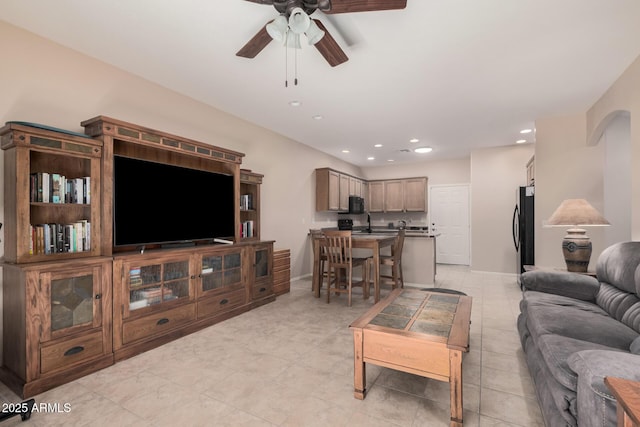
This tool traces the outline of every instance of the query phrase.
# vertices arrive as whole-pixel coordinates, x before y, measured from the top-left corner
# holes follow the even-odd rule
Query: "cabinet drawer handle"
[[[225,298],[226,299],[221,300],[220,303],[222,305],[226,304],[230,301],[229,300]]]
[[[157,325],[161,325],[165,324],[169,322],[169,319],[167,318],[162,318],[157,321]]]
[[[266,289],[267,288],[263,287],[262,288],[261,287],[259,291],[262,292],[266,291]]]
[[[81,346],[76,346],[71,348],[64,353],[64,356],[71,356],[79,353],[83,351],[85,347]]]
[[[98,300],[102,298],[102,294],[96,294],[95,296],[95,300],[96,299]]]

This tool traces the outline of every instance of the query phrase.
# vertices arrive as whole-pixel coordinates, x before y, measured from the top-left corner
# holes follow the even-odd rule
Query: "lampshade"
[[[271,37],[274,40],[284,43],[288,29],[288,23],[287,19],[284,15],[280,15],[271,22],[265,26],[267,32]]]
[[[301,34],[307,31],[310,25],[311,21],[310,17],[305,13],[303,9],[297,7],[292,9],[289,19],[289,26],[290,30],[297,34]]]
[[[319,28],[315,21],[316,20],[311,20],[308,28],[305,33],[307,37],[309,45],[314,45],[321,40],[325,36],[325,32]]]
[[[592,251],[592,244],[584,229],[577,227],[588,226],[609,225],[609,222],[592,206],[585,199],[567,199],[562,202],[549,219],[546,225],[551,226],[570,226],[562,242],[562,251],[564,256],[568,271],[583,273],[587,271]]]
[[[568,199],[563,201],[548,220],[546,225],[553,226],[585,226],[606,225],[610,224],[595,208],[584,199]]]

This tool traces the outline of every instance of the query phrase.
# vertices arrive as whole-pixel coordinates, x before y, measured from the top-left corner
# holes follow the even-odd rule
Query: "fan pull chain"
[[[287,39],[289,35],[288,32],[287,32],[285,36],[285,87],[288,87],[288,48],[287,43],[288,45]]]
[[[294,85],[298,86],[297,69],[297,50],[299,49],[294,48],[295,52],[294,50]]]

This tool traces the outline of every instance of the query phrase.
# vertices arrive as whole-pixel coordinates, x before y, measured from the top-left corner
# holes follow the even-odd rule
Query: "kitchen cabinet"
[[[404,207],[404,180],[389,180],[384,182],[384,212],[404,212],[405,208]]]
[[[368,184],[368,195],[369,193],[368,208],[369,212],[384,212],[385,204],[385,192],[384,181],[369,181]]]
[[[348,211],[349,207],[349,201],[350,177],[347,175],[339,174],[339,211]]]
[[[368,182],[369,190],[369,212],[427,212],[427,177],[412,178],[374,181]]]
[[[404,182],[404,212],[427,212],[427,178],[423,177],[418,178],[412,178],[403,180]]]
[[[316,211],[329,211],[346,212],[349,208],[349,196],[353,195],[363,197],[366,186],[362,179],[328,168],[320,168],[315,170],[316,178]]]

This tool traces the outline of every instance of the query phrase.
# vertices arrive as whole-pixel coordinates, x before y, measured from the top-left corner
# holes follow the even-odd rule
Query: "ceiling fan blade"
[[[330,34],[320,20],[313,20],[325,34],[320,41],[319,41],[314,45],[330,65],[334,67],[347,61],[348,59],[345,53]]]
[[[332,0],[330,9],[323,12],[329,14],[347,13],[356,12],[376,11],[400,9],[406,8],[407,0]]]
[[[238,56],[248,58],[253,58],[265,48],[272,40],[266,29],[266,24],[260,31],[239,50],[235,55]]]
[[[269,5],[273,5],[273,0],[245,0],[247,1],[256,3],[261,4]]]

